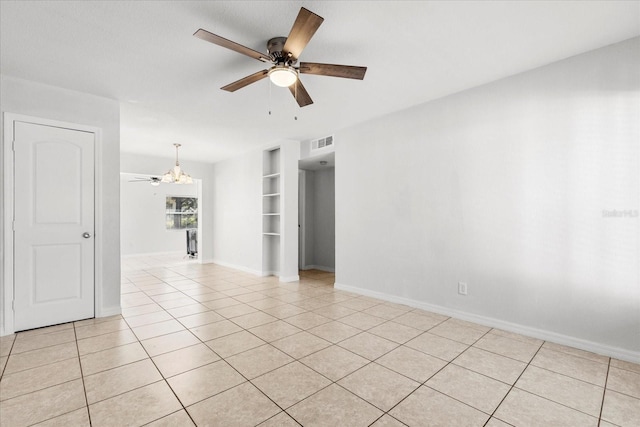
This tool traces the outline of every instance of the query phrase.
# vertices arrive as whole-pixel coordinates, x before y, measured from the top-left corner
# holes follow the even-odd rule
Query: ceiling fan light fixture
[[[177,143],[172,144],[176,147],[176,162],[175,166],[162,176],[161,182],[167,183],[186,184],[192,184],[193,182],[192,178],[187,174],[181,170],[179,163],[178,156],[178,148],[182,145]]]
[[[282,87],[289,87],[297,81],[298,76],[297,72],[293,67],[287,66],[278,66],[278,65],[269,70],[268,74],[271,82],[277,86]]]

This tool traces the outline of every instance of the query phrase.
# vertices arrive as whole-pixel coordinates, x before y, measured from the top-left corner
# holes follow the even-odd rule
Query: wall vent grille
[[[331,146],[334,144],[334,139],[333,135],[322,138],[317,139],[311,141],[311,150],[316,150]]]

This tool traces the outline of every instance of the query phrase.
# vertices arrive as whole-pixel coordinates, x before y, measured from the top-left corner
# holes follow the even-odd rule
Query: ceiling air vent
[[[333,135],[322,138],[317,139],[311,141],[311,150],[316,150],[331,146],[333,145],[334,141]]]

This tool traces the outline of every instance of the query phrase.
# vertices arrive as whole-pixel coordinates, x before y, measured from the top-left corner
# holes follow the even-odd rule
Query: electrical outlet
[[[458,285],[458,293],[461,295],[467,295],[467,283],[463,282],[459,282]]]

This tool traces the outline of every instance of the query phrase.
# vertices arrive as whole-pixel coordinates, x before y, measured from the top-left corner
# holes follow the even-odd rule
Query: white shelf
[[[280,254],[281,238],[281,215],[283,198],[281,197],[282,187],[282,180],[280,164],[281,158],[281,149],[278,147],[263,151],[262,186],[262,248],[262,270],[271,274],[277,274],[281,268]]]

